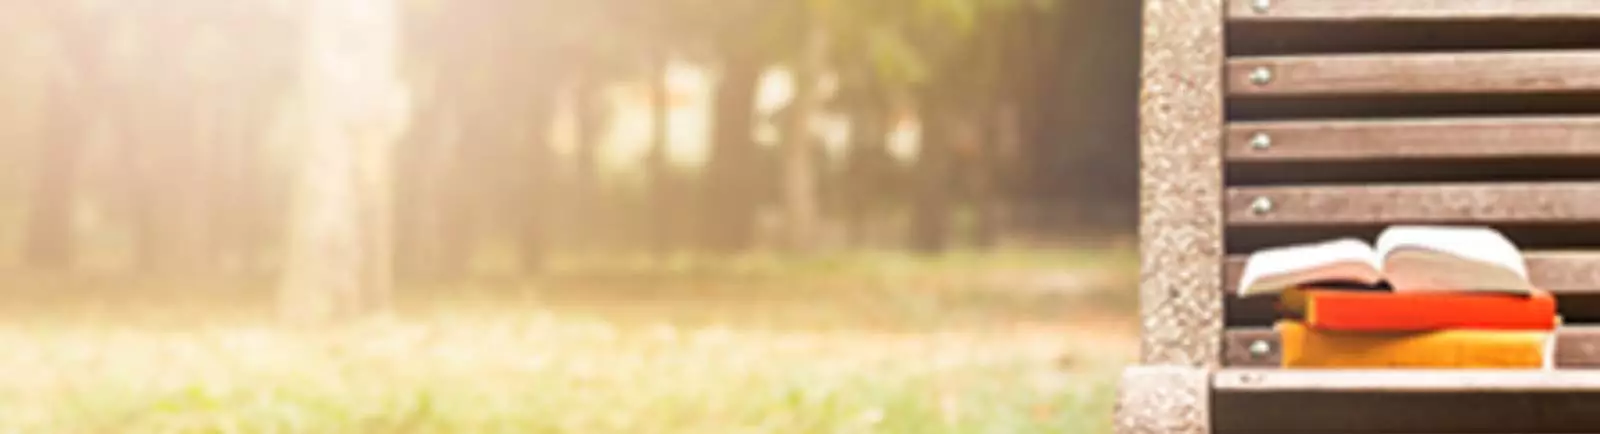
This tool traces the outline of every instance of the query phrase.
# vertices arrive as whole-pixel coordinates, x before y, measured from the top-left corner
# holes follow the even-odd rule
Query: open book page
[[[1396,292],[1415,291],[1472,291],[1503,292],[1523,294],[1533,291],[1523,257],[1517,247],[1497,231],[1488,228],[1462,227],[1396,226],[1387,230],[1378,238],[1377,256],[1382,258],[1382,269],[1388,281]]]
[[[1300,285],[1321,282],[1346,282],[1377,286],[1383,279],[1377,258],[1371,246],[1362,240],[1354,239],[1340,239],[1321,243],[1309,244],[1263,250],[1251,255],[1244,270],[1239,289],[1241,297],[1275,294]]]

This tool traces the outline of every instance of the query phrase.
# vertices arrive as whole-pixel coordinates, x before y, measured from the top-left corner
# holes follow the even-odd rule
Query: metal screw
[[[1250,82],[1257,85],[1265,85],[1271,83],[1274,77],[1272,71],[1266,67],[1258,67],[1251,71],[1249,78]]]
[[[1251,210],[1257,215],[1270,213],[1274,208],[1274,203],[1269,198],[1263,197],[1258,197],[1251,203]]]
[[[1267,13],[1271,6],[1271,0],[1254,0],[1252,3],[1252,8],[1255,12],[1260,13]]]
[[[1272,140],[1271,136],[1265,133],[1255,133],[1250,140],[1250,145],[1253,149],[1260,150],[1268,150],[1272,145]]]
[[[1271,351],[1271,346],[1267,341],[1261,340],[1255,340],[1249,347],[1249,351],[1252,356],[1258,358],[1262,358],[1268,356]]]

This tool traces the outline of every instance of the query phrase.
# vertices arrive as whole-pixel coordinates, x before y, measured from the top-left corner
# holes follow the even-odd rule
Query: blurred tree
[[[256,263],[265,247],[277,240],[268,234],[276,219],[267,214],[270,185],[263,181],[273,164],[259,140],[288,78],[285,35],[294,34],[280,8],[243,0],[223,0],[175,10],[168,2],[148,1],[51,3],[63,22],[79,28],[44,32],[56,40],[73,42],[79,48],[52,47],[64,60],[58,79],[72,84],[68,101],[82,108],[72,128],[81,135],[96,134],[92,147],[78,151],[84,176],[73,188],[77,203],[98,210],[97,237],[131,229],[136,264],[146,270],[185,273],[220,271],[225,264],[235,271]]]
[[[89,124],[88,98],[102,87],[101,73],[105,54],[98,30],[102,27],[95,17],[67,2],[51,2],[39,5],[39,15],[45,20],[54,38],[54,47],[60,54],[57,73],[48,82],[43,112],[44,127],[36,151],[37,160],[34,165],[25,259],[30,266],[40,269],[61,269],[72,265],[75,256],[72,223],[73,211],[78,201],[80,160],[87,138],[85,125]]]
[[[220,43],[211,47],[210,55],[199,59],[198,69],[212,65],[231,65],[212,79],[214,97],[210,102],[218,112],[218,127],[211,131],[209,140],[218,142],[217,171],[220,175],[208,201],[215,214],[213,252],[227,269],[252,272],[261,271],[262,265],[278,258],[269,255],[272,247],[281,243],[282,217],[271,211],[286,208],[281,205],[288,183],[274,181],[284,177],[281,158],[274,158],[265,139],[275,113],[281,108],[284,94],[293,86],[298,51],[294,45],[283,43],[287,35],[297,35],[299,23],[293,9],[281,4],[263,3],[250,0],[221,1],[212,30],[219,35]]]
[[[40,17],[41,8],[27,3],[0,1],[7,13],[0,14],[0,28],[9,29],[13,37],[0,39],[0,59],[10,60],[0,64],[0,101],[8,102],[0,107],[0,231],[21,236],[0,236],[0,257],[26,259],[20,251],[30,229],[25,220],[30,197],[26,190],[34,174],[37,160],[34,153],[38,144],[40,110],[47,95],[47,83],[50,77],[51,62],[38,59],[41,48],[51,35],[48,21]]]
[[[74,255],[71,218],[78,191],[77,184],[80,151],[85,139],[82,126],[85,120],[83,109],[71,95],[67,85],[57,80],[49,86],[51,90],[44,111],[46,122],[33,171],[34,175],[26,255],[29,265],[38,269],[61,269],[72,265]]]
[[[936,252],[947,248],[952,230],[951,220],[957,203],[963,204],[979,238],[979,245],[992,242],[1001,192],[992,185],[1004,171],[1005,125],[1013,121],[1009,108],[1019,96],[1007,86],[1017,81],[1011,76],[1026,68],[1019,57],[1006,57],[1008,38],[1003,37],[1013,19],[1029,16],[1051,6],[1049,1],[999,0],[986,2],[933,2],[908,25],[921,47],[919,55],[928,72],[913,86],[923,130],[923,143],[917,160],[912,215],[912,247],[922,252]]]
[[[847,238],[856,247],[869,247],[876,234],[871,229],[875,223],[890,218],[893,210],[903,206],[903,175],[900,164],[891,153],[889,141],[891,129],[897,121],[894,98],[879,81],[877,76],[865,62],[845,63],[840,69],[840,89],[830,103],[830,109],[841,113],[850,120],[848,143],[839,172],[831,178],[834,183],[828,191],[832,193],[829,202],[838,208],[848,233]]]
[[[791,62],[794,94],[786,115],[783,143],[783,189],[787,234],[786,243],[791,250],[804,251],[814,249],[819,238],[821,223],[819,172],[816,155],[820,152],[820,139],[815,132],[823,107],[825,90],[821,88],[821,82],[828,66],[829,49],[834,37],[829,17],[840,13],[838,3],[826,0],[808,0],[806,7],[794,20],[798,28],[798,51]]]
[[[397,180],[403,192],[398,208],[400,268],[412,275],[446,279],[463,277],[474,257],[478,238],[484,234],[512,235],[524,270],[538,270],[548,245],[549,215],[556,210],[550,200],[556,167],[549,140],[563,74],[552,54],[557,41],[551,28],[528,24],[550,14],[551,1],[507,2],[473,1],[444,3],[412,0],[406,14],[407,81],[419,91],[414,124],[397,152],[401,171],[410,175]]]
[[[542,222],[548,232],[563,233],[564,249],[577,252],[590,252],[600,247],[607,235],[616,233],[616,204],[601,176],[601,152],[614,122],[608,91],[617,79],[639,74],[648,61],[648,51],[642,50],[644,33],[634,26],[642,23],[628,16],[641,11],[624,0],[569,2],[551,0],[527,10],[529,16],[541,17],[546,25],[540,32],[512,39],[508,49],[532,53],[546,71],[547,82],[554,90],[552,97],[565,91],[572,120],[572,153],[562,177],[548,176],[543,181],[545,192],[556,204],[547,203],[539,213],[560,218],[557,222]],[[552,176],[558,165],[550,166]]]
[[[1037,100],[1050,105],[1051,127],[1059,146],[1040,148],[1036,163],[1052,168],[1036,185],[1058,187],[1053,197],[1040,199],[1072,205],[1061,213],[1072,218],[1058,225],[1086,235],[1125,234],[1131,221],[1137,221],[1137,202],[1129,199],[1138,196],[1138,161],[1136,147],[1116,145],[1137,143],[1137,100],[1139,71],[1137,57],[1129,54],[1139,51],[1141,9],[1138,4],[1119,2],[1072,2],[1065,12],[1047,24],[1045,35],[1052,38],[1063,64],[1052,85],[1054,89]]]
[[[214,238],[213,224],[220,219],[220,208],[209,204],[218,179],[216,143],[206,140],[206,130],[219,122],[206,103],[220,100],[217,89],[206,89],[209,82],[202,77],[221,75],[224,68],[204,61],[206,45],[219,43],[220,35],[202,31],[211,18],[206,8],[179,8],[153,2],[146,2],[117,11],[133,26],[125,37],[135,53],[137,68],[125,95],[134,97],[122,122],[123,134],[132,141],[123,149],[137,165],[136,215],[142,264],[147,271],[176,275],[194,274],[208,269],[216,255],[210,244]],[[164,41],[184,41],[173,45]]]
[[[649,85],[650,123],[650,141],[645,163],[646,194],[649,198],[646,212],[634,214],[647,219],[645,231],[646,243],[654,257],[665,257],[673,248],[672,232],[677,229],[681,218],[676,210],[682,201],[669,160],[671,142],[670,115],[673,102],[669,75],[670,47],[659,47],[651,57],[647,78]]]
[[[951,203],[959,194],[975,201],[976,215],[991,218],[995,204],[987,202],[1000,193],[986,183],[1000,172],[983,170],[994,165],[987,157],[1002,135],[990,133],[1004,106],[1006,75],[1020,68],[1004,59],[1003,20],[1013,16],[1035,13],[1049,2],[1026,0],[985,0],[870,2],[849,2],[833,0],[804,0],[811,20],[800,29],[795,118],[808,118],[818,115],[822,74],[810,71],[824,67],[841,77],[843,92],[837,96],[845,103],[890,110],[884,99],[913,98],[923,132],[916,168],[917,186],[913,192],[912,237],[917,248],[930,251],[941,250],[950,231]],[[806,160],[813,153],[798,149],[789,149],[787,201],[793,221],[802,221],[816,214],[816,200],[803,197],[816,191],[814,175],[819,170]],[[885,119],[853,109],[861,142],[870,143],[883,139]],[[815,121],[794,120],[789,143],[798,148],[808,142],[808,130],[799,127]],[[795,239],[816,239],[805,235],[809,223],[801,223]],[[870,144],[867,149],[853,151],[853,155],[873,159]],[[980,233],[992,233],[985,218]],[[958,171],[975,171],[962,178]],[[867,167],[889,168],[882,164]]]
[[[391,146],[405,128],[410,103],[408,90],[398,78],[400,9],[395,0],[320,0],[306,3],[307,23],[301,87],[295,112],[305,133],[304,161],[299,165],[286,271],[280,295],[284,314],[292,319],[317,321],[384,307],[390,295],[391,275],[391,175],[389,165]]]
[[[474,217],[478,213],[470,191],[463,131],[475,112],[477,101],[468,83],[486,68],[480,64],[484,30],[489,29],[481,17],[496,15],[493,11],[482,11],[481,2],[459,2],[460,7],[445,8],[441,2],[420,0],[407,3],[404,31],[406,78],[416,93],[411,127],[396,148],[397,171],[406,175],[396,178],[396,189],[402,192],[396,199],[397,247],[396,266],[406,277],[434,279],[458,278],[465,272],[470,258],[469,240],[476,227]]]
[[[1087,110],[1131,88],[1132,75],[1113,80],[1093,63],[1114,61],[1106,33],[1113,13],[1136,17],[1136,7],[1076,4],[1039,14],[1044,0],[911,0],[859,2],[836,0],[528,0],[396,0],[406,3],[403,78],[418,98],[404,140],[393,150],[397,171],[398,268],[461,278],[489,239],[514,250],[523,271],[539,270],[548,252],[620,245],[666,254],[692,241],[717,252],[738,252],[754,245],[758,211],[778,210],[780,239],[794,249],[810,249],[838,217],[850,238],[864,242],[873,223],[908,224],[915,246],[935,252],[963,233],[962,241],[986,246],[998,238],[1001,203],[1016,197],[1032,203],[1111,202],[1131,178],[1104,179],[1102,167],[1132,164],[1122,146],[1127,104]],[[262,130],[303,58],[292,42],[301,33],[299,2],[222,0],[181,8],[159,0],[85,0],[17,5],[42,19],[0,17],[48,30],[29,33],[46,47],[25,61],[55,64],[54,86],[39,86],[37,102],[14,103],[31,116],[28,140],[42,143],[10,154],[27,160],[11,184],[36,188],[0,207],[16,223],[26,261],[47,269],[74,263],[73,233],[130,235],[148,269],[193,272],[274,256],[285,220],[267,211],[285,208],[290,185],[275,178],[305,162],[305,153],[264,144]],[[713,73],[708,160],[698,171],[669,164],[669,66],[702,65]],[[612,105],[636,85],[646,85],[650,124],[639,172],[616,176],[598,169],[612,121]],[[793,103],[772,120],[757,118],[756,101],[769,73],[782,70],[793,78]],[[850,132],[841,154],[824,148],[816,128],[847,117]],[[909,160],[888,138],[914,119],[924,131]],[[769,121],[778,128],[777,147],[757,143],[754,132]],[[557,147],[551,136],[577,139],[572,148]]]
[[[639,5],[630,9],[635,12],[628,17],[639,41],[639,49],[645,61],[642,75],[649,89],[650,121],[649,147],[644,160],[645,195],[644,210],[632,214],[644,220],[643,228],[644,243],[654,257],[663,258],[676,248],[675,232],[693,230],[682,225],[687,220],[681,211],[688,202],[685,190],[670,163],[671,141],[671,111],[674,104],[670,76],[670,67],[674,57],[687,49],[694,30],[685,19],[686,15],[694,11],[687,9],[689,0],[632,0]]]
[[[697,51],[717,74],[711,109],[711,135],[709,157],[702,177],[699,207],[703,213],[700,237],[711,251],[725,253],[738,252],[753,247],[757,211],[764,201],[762,195],[765,174],[759,166],[755,135],[757,94],[762,75],[775,58],[772,51],[779,43],[785,17],[791,17],[793,1],[775,2],[760,0],[693,0],[684,6],[695,13],[687,19],[699,31],[695,34]]]

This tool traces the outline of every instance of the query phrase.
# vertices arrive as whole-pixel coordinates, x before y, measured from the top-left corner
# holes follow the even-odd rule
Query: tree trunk
[[[509,107],[492,128],[507,132],[500,136],[504,152],[497,162],[485,162],[501,171],[501,184],[494,197],[509,218],[506,222],[518,243],[517,255],[525,274],[535,274],[545,268],[550,248],[550,211],[559,209],[551,205],[552,183],[558,179],[554,174],[555,160],[550,144],[550,132],[557,107],[557,87],[551,77],[533,64],[523,64],[501,85],[496,85],[504,93],[517,94],[517,98],[503,98],[491,107]]]
[[[857,90],[857,94],[848,98],[851,125],[845,175],[840,193],[850,241],[856,247],[868,247],[872,238],[871,229],[875,220],[886,207],[885,203],[899,194],[895,187],[897,180],[894,175],[895,163],[887,148],[891,112],[876,89],[862,88]]]
[[[670,150],[670,120],[671,98],[667,56],[658,53],[653,60],[650,75],[651,132],[650,136],[651,148],[646,161],[649,211],[638,215],[647,216],[646,231],[650,250],[656,258],[665,258],[672,249],[672,231],[678,220],[678,208],[672,195],[674,191],[668,158]]]
[[[1013,166],[1010,152],[1016,146],[1012,143],[1014,114],[1005,103],[989,104],[990,109],[981,114],[979,153],[980,157],[972,165],[974,188],[970,195],[974,212],[973,245],[980,249],[992,249],[998,245],[1002,231],[1001,225],[1004,218],[1003,208],[1006,201],[1008,181],[1007,175]]]
[[[81,155],[88,127],[83,89],[93,89],[101,83],[101,50],[95,39],[94,24],[86,20],[79,11],[66,2],[42,2],[44,16],[56,32],[71,75],[53,78],[45,95],[44,127],[35,151],[37,159],[33,168],[33,179],[23,258],[27,265],[40,269],[59,270],[69,268],[75,260],[72,218],[79,190],[78,179]]]
[[[396,235],[396,269],[404,278],[436,278],[438,265],[433,259],[433,253],[438,249],[436,237],[432,235],[430,221],[427,214],[436,208],[438,176],[436,168],[442,159],[432,157],[429,152],[440,139],[443,112],[438,107],[440,103],[436,101],[425,106],[426,112],[419,115],[416,126],[396,146],[396,171],[406,175],[396,178],[397,189],[407,193],[396,198],[395,217],[398,229]]]
[[[711,215],[699,220],[705,225],[701,230],[702,240],[710,250],[727,253],[743,250],[751,245],[756,214],[758,195],[755,165],[754,121],[757,90],[763,66],[758,57],[744,54],[733,54],[726,57],[720,80],[717,86],[713,110],[713,132],[712,147],[703,182],[701,209]]]
[[[808,251],[815,248],[819,233],[820,219],[816,157],[818,152],[817,139],[810,129],[823,104],[818,83],[826,56],[826,34],[813,24],[806,32],[802,56],[795,69],[794,98],[788,111],[784,148],[783,191],[788,233],[787,245],[794,251]]]
[[[81,112],[69,96],[60,91],[49,97],[45,134],[37,150],[38,162],[33,168],[34,176],[25,255],[26,262],[32,267],[45,270],[57,270],[69,267],[74,259],[71,218],[77,191],[76,176],[84,126]]]
[[[516,226],[521,238],[519,257],[524,273],[532,274],[544,270],[550,245],[549,233],[551,229],[549,214],[555,207],[551,206],[552,183],[556,178],[553,171],[555,161],[550,142],[550,135],[556,107],[556,94],[547,77],[530,73],[531,78],[521,85],[528,91],[527,101],[520,104],[519,119],[514,119],[508,127],[523,128],[518,145],[524,147],[511,170],[518,173],[515,178],[522,188],[514,189],[516,193],[507,199],[513,202],[518,221]]]
[[[600,231],[597,224],[602,215],[598,171],[599,167],[598,154],[605,127],[606,114],[601,92],[603,88],[597,72],[592,68],[580,70],[575,92],[575,155],[570,188],[567,192],[568,215],[565,223],[576,251],[584,251],[595,247]]]
[[[216,162],[208,152],[210,145],[197,139],[196,133],[210,126],[217,120],[200,114],[191,100],[170,102],[166,105],[145,109],[155,111],[145,121],[148,132],[140,142],[148,145],[139,153],[147,161],[141,179],[142,190],[136,199],[140,203],[141,247],[140,254],[145,270],[173,276],[193,274],[207,270],[214,260],[214,253],[211,249],[212,225],[218,206],[207,206],[206,197],[217,180],[213,169]]]
[[[469,217],[475,214],[466,197],[461,174],[465,172],[458,169],[461,144],[446,134],[452,129],[461,129],[452,123],[466,117],[459,108],[463,105],[457,93],[444,92],[449,97],[418,107],[427,111],[418,117],[418,122],[398,148],[399,173],[407,175],[396,179],[397,187],[406,194],[396,198],[400,228],[396,234],[399,245],[396,250],[398,271],[406,276],[434,281],[445,281],[459,278],[465,275],[468,249],[465,234],[473,232]]]
[[[409,94],[397,76],[398,5],[392,0],[320,0],[306,3],[309,12],[298,117],[304,130],[303,164],[299,167],[285,275],[280,290],[280,308],[287,319],[297,321],[322,321],[384,308],[390,296],[391,266],[389,158],[391,145],[404,129],[409,113]]]
[[[141,265],[147,270],[170,275],[188,275],[209,270],[216,262],[213,227],[220,206],[211,201],[210,191],[218,186],[218,161],[212,134],[222,120],[213,102],[227,99],[222,89],[231,88],[194,75],[183,66],[191,55],[186,46],[163,50],[152,44],[150,55],[138,61],[147,73],[134,75],[131,81],[125,83],[135,98],[132,123],[125,132],[139,148],[132,157],[142,159],[135,201],[139,202],[140,252]],[[137,16],[140,35],[155,41],[181,40],[194,34],[193,10]]]
[[[932,101],[936,96],[925,96],[919,107],[920,122],[922,130],[920,151],[917,157],[912,200],[911,239],[913,250],[928,254],[941,253],[947,248],[949,231],[951,188],[951,156],[955,130],[950,123],[954,120],[948,109],[937,102]]]
[[[217,165],[215,184],[209,191],[206,201],[210,206],[204,207],[211,211],[214,231],[212,241],[213,261],[220,272],[235,273],[246,271],[249,263],[250,235],[247,230],[247,213],[257,196],[252,188],[255,171],[249,153],[252,144],[249,138],[248,121],[245,116],[245,102],[230,90],[223,90],[226,97],[219,108],[220,115],[211,139],[216,153],[214,159]]]
[[[267,210],[283,209],[276,204],[282,194],[277,191],[285,186],[273,183],[272,167],[261,154],[274,108],[268,97],[257,95],[253,92],[234,96],[239,99],[232,102],[234,109],[223,146],[228,149],[224,158],[230,168],[224,176],[230,179],[219,193],[224,196],[213,203],[225,217],[218,224],[216,233],[221,247],[229,256],[234,272],[253,276],[267,271],[268,262],[275,259],[267,255],[275,242],[282,239],[277,226],[282,221]],[[274,83],[251,81],[245,85],[263,86]]]

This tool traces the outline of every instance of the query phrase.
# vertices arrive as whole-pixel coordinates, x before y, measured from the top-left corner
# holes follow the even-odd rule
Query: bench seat
[[[1115,426],[1119,434],[1286,433],[1600,433],[1600,0],[1145,0],[1140,117],[1141,344],[1141,363],[1126,370],[1117,403]],[[1546,371],[1280,370],[1271,300],[1238,298],[1235,287],[1247,254],[1260,248],[1343,237],[1368,238],[1392,224],[1470,224],[1496,227],[1525,250],[1532,281],[1557,295],[1565,326],[1557,334],[1554,369]]]

